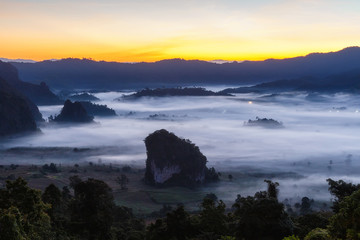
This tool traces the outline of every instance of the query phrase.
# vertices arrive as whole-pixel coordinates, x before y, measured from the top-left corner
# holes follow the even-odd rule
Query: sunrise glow
[[[233,60],[262,60],[268,58],[282,58],[305,55],[311,52],[326,52],[339,50],[346,47],[360,45],[360,2],[356,0],[337,1],[333,0],[302,0],[286,1],[274,0],[238,1],[230,0],[220,1],[186,0],[182,1],[148,0],[117,1],[113,0],[70,1],[18,0],[8,1],[0,0],[0,57],[9,58],[19,58],[39,60],[72,57],[111,61],[153,61],[172,58],[212,60],[216,59]]]

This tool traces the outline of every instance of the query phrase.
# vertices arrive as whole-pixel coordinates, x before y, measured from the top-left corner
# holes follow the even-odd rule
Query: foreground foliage
[[[51,230],[50,218],[46,212],[51,206],[46,204],[41,200],[41,191],[29,188],[24,180],[19,178],[12,182],[7,180],[6,188],[0,190],[0,240],[25,239],[35,239],[33,240],[42,239],[48,239],[53,237],[53,233]]]
[[[86,240],[124,240],[133,239],[164,240],[171,239],[178,240],[193,239],[252,240],[259,239],[276,240],[280,239],[289,240],[310,240],[337,239],[355,240],[360,239],[360,190],[357,190],[358,186],[340,181],[328,180],[330,192],[336,196],[334,214],[323,212],[313,212],[308,207],[306,211],[300,211],[300,215],[290,215],[286,212],[283,204],[278,201],[278,183],[266,180],[268,187],[266,191],[257,192],[254,196],[243,197],[239,195],[230,209],[213,194],[208,194],[201,203],[199,212],[187,212],[182,205],[173,210],[169,206],[165,206],[166,217],[151,221],[145,229],[144,221],[133,216],[132,209],[122,206],[117,206],[114,201],[112,190],[105,182],[91,178],[85,181],[76,176],[72,176],[69,185],[60,190],[57,186],[50,184],[43,193],[27,186],[26,181],[20,178],[13,181],[7,181],[6,187],[0,190],[0,240]],[[303,202],[308,203],[309,199],[303,198]]]

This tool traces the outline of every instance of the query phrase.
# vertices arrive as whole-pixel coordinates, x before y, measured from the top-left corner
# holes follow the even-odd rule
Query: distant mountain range
[[[311,92],[334,93],[338,92],[359,93],[360,91],[360,70],[355,70],[333,75],[324,78],[320,78],[308,77],[289,80],[279,80],[257,84],[249,87],[228,88],[221,91],[218,93],[224,93],[228,94],[237,93],[278,93],[285,92],[302,91]]]
[[[192,88],[186,87],[184,88],[166,88],[148,89],[144,89],[133,94],[128,95],[124,96],[117,100],[131,99],[135,99],[143,97],[158,97],[189,96],[233,96],[230,94],[222,92],[220,93],[211,91],[204,88],[194,87]]]
[[[220,64],[196,60],[188,60],[177,59],[165,60],[152,63],[124,63],[96,61],[85,59],[66,59],[55,61],[45,61],[33,63],[16,62],[11,63],[19,69],[20,78],[25,81],[37,84],[45,82],[54,89],[101,89],[106,90],[137,89],[147,87],[153,88],[158,87],[189,86],[193,85],[200,86],[216,84],[227,85],[243,85],[256,84],[274,81],[306,81],[308,86],[321,88],[328,85],[332,88],[343,87],[341,82],[345,77],[348,84],[358,84],[360,69],[360,47],[349,47],[337,52],[323,53],[313,53],[306,56],[278,60],[272,59],[261,61],[227,62]],[[282,82],[288,85],[290,82]]]
[[[0,61],[0,77],[6,80],[8,84],[19,92],[32,102],[38,105],[42,105],[61,104],[63,103],[55,94],[50,91],[47,85],[43,82],[37,84],[26,82],[20,80],[18,74],[18,70],[12,65],[14,64],[7,63]]]
[[[4,58],[0,58],[0,61],[5,62],[15,62],[30,63],[35,63],[36,61],[29,59],[14,59]]]

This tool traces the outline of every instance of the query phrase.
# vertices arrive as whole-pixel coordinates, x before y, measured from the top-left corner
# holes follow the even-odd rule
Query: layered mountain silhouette
[[[55,94],[50,91],[48,87],[44,82],[40,82],[39,84],[35,84],[27,82],[21,81],[19,78],[18,70],[12,64],[3,62],[0,61],[0,77],[6,80],[8,84],[21,93],[33,102],[38,105],[44,105],[61,104],[63,103]]]
[[[7,82],[7,81],[0,77],[0,137],[15,134],[26,132],[36,131],[37,127],[35,119],[36,114],[42,119],[41,115],[36,106],[27,99],[20,93],[11,87]],[[33,113],[34,109],[30,108],[36,108],[35,114]]]
[[[306,56],[278,60],[270,59],[263,61],[255,61],[235,62],[219,64],[204,61],[194,60],[189,61],[178,59],[165,60],[152,63],[124,63],[97,61],[86,59],[66,59],[55,61],[45,61],[34,63],[13,63],[19,70],[20,77],[24,80],[36,84],[46,82],[56,89],[93,89],[116,90],[130,88],[141,88],[148,87],[152,88],[161,87],[195,85],[222,84],[242,85],[247,84],[255,84],[279,80],[292,80],[305,79],[311,83],[333,81],[332,86],[336,87],[336,83],[343,75],[348,76],[349,83],[358,81],[354,77],[354,73],[360,72],[360,47],[349,47],[337,52],[323,53],[313,53]]]
[[[29,98],[18,89],[15,87],[24,84],[24,86],[31,85],[35,85],[29,83],[21,82],[18,78],[17,72],[16,68],[11,65],[12,64],[4,63],[0,61],[0,77],[1,81],[0,85],[1,95],[7,94],[7,96],[12,96],[12,98],[17,98],[21,99],[21,101],[25,101],[27,106],[29,109],[35,121],[43,121],[42,114],[40,113],[38,108],[30,98]],[[15,102],[18,103],[19,101],[15,101],[14,104],[15,106]],[[8,100],[11,98],[7,98]]]
[[[311,77],[288,80],[280,80],[263,83],[247,87],[229,88],[223,90],[218,93],[225,93],[229,94],[236,93],[277,93],[293,91],[319,92],[330,93],[342,92],[357,93],[360,91],[360,70],[355,70],[347,72],[341,73],[323,78],[317,78]]]

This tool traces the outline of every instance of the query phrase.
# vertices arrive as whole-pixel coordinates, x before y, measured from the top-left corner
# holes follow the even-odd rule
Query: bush
[[[289,236],[282,239],[284,240],[299,240],[301,239],[297,236],[293,235],[291,236]]]
[[[45,172],[55,173],[59,173],[60,171],[56,165],[57,164],[51,163],[49,164],[51,165],[46,164],[42,166],[42,170]]]
[[[327,240],[331,239],[329,233],[328,235],[328,231],[326,229],[316,228],[311,231],[305,236],[304,240]]]
[[[125,166],[123,167],[122,168],[122,172],[127,173],[131,172],[132,168],[129,166]]]

